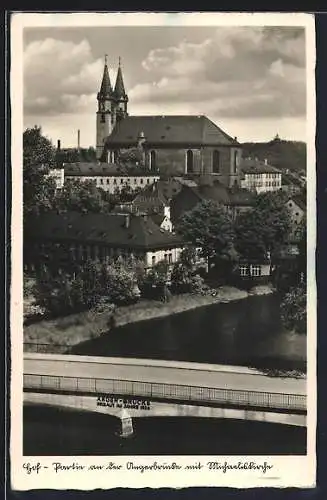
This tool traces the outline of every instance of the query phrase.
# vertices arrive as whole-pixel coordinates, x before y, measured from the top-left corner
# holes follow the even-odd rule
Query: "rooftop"
[[[142,166],[132,165],[123,165],[111,163],[87,163],[82,162],[78,163],[66,163],[64,166],[65,176],[88,176],[92,177],[96,176],[100,177],[119,176],[138,176],[159,177],[159,175],[146,169]]]
[[[145,141],[145,145],[176,145],[180,144],[187,145],[217,145],[234,146],[239,144],[236,140],[231,137],[205,116],[192,116],[188,115],[182,116],[169,115],[165,116],[129,116],[117,123],[112,133],[107,139],[106,143],[109,147],[122,145],[127,146],[136,145],[139,133],[144,131]]]
[[[251,174],[260,173],[281,173],[281,171],[274,167],[268,164],[267,162],[259,160],[255,158],[245,158],[247,159],[243,159],[241,165],[241,169],[243,173]]]
[[[123,248],[143,250],[171,248],[180,246],[184,243],[181,238],[158,227],[156,223],[148,216],[141,216],[133,214],[116,213],[104,214],[84,214],[77,212],[69,212],[60,214],[52,212],[48,212],[34,217],[24,228],[26,238],[33,241],[80,242],[88,242],[98,244],[104,244],[110,247],[117,248]]]
[[[306,211],[306,200],[305,196],[304,196],[300,194],[296,194],[294,195],[287,201],[291,200],[299,207],[303,210]]]

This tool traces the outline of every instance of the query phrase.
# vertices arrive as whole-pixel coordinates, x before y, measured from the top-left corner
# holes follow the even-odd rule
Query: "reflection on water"
[[[305,369],[306,361],[306,336],[286,331],[282,329],[278,296],[266,295],[233,302],[226,304],[218,304],[193,310],[163,318],[145,321],[120,327],[100,338],[85,343],[75,348],[73,353],[101,356],[113,356],[146,358],[242,365],[270,368],[293,369]]]
[[[306,428],[276,424],[235,420],[221,420],[208,418],[170,417],[156,417],[138,418],[133,420],[135,435],[129,439],[123,439],[118,436],[119,420],[113,416],[27,405],[24,409],[24,442],[23,451],[24,455],[37,456],[119,455],[239,455],[243,456],[254,455],[302,455],[306,453]]]

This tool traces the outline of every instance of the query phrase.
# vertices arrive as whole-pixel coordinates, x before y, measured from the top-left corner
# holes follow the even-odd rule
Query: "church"
[[[242,158],[242,149],[240,143],[222,130],[206,116],[200,115],[130,116],[128,112],[128,96],[125,90],[122,67],[120,59],[114,89],[111,84],[106,57],[100,89],[97,95],[98,107],[96,115],[96,152],[98,161],[110,163],[115,163],[119,156],[119,151],[131,148],[141,148],[144,166],[150,171],[157,172],[164,176],[187,176],[196,178],[202,176],[208,176],[213,178],[229,188],[240,185],[241,175],[240,167]]]

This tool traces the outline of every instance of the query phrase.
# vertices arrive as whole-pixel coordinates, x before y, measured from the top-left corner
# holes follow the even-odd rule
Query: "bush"
[[[299,333],[306,333],[307,323],[307,301],[306,290],[305,285],[295,287],[291,288],[284,296],[281,305],[281,312],[282,320],[286,328],[290,330],[294,330]]]

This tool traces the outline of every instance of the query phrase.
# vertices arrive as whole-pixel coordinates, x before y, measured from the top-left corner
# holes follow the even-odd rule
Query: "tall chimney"
[[[57,146],[58,152],[61,148],[61,142],[58,138],[57,142]]]
[[[78,138],[77,143],[78,151],[80,148],[80,129],[78,129],[77,138]]]

